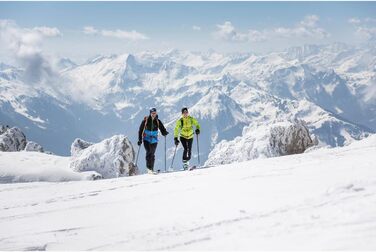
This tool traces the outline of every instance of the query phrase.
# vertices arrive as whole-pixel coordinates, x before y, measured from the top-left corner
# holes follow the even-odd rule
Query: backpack
[[[145,130],[147,125],[147,121],[149,116],[145,116],[144,119],[144,125],[143,134]],[[157,121],[157,126],[159,130],[159,119],[157,118],[156,117]]]

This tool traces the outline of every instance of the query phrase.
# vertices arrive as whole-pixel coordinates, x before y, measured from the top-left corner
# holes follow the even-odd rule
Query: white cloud
[[[214,34],[216,38],[228,41],[241,42],[261,42],[277,38],[290,38],[294,37],[309,38],[314,38],[323,39],[331,35],[322,28],[318,26],[319,17],[315,15],[309,15],[293,27],[279,27],[271,29],[259,30],[249,30],[246,32],[241,32],[237,31],[230,21],[226,21],[223,25],[217,25],[217,30]]]
[[[58,28],[54,27],[49,27],[43,26],[41,27],[37,27],[33,28],[33,30],[38,32],[42,34],[43,36],[50,37],[57,37],[62,35]]]
[[[288,38],[296,37],[305,38],[311,38],[322,39],[330,36],[330,34],[323,29],[318,26],[319,17],[315,15],[310,15],[305,17],[303,17],[305,18],[296,25],[296,26],[289,28],[282,27],[276,28],[271,32],[271,36],[283,37]]]
[[[236,31],[235,28],[230,21],[226,21],[223,25],[217,25],[217,30],[214,34],[216,38],[228,41],[243,42],[258,42],[266,40],[265,36],[262,32],[255,30],[250,30],[246,33],[241,33]]]
[[[102,36],[111,37],[136,41],[137,40],[144,40],[149,39],[147,36],[141,33],[134,31],[135,30],[130,31],[120,30],[118,29],[113,31],[111,30],[102,30],[101,32]]]
[[[121,39],[132,40],[132,41],[145,40],[149,39],[147,36],[134,30],[130,31],[122,30],[119,29],[115,30],[98,30],[91,26],[87,26],[83,28],[83,33],[89,35],[100,35],[106,37],[112,37]]]
[[[361,22],[361,20],[357,18],[351,18],[347,21],[351,24],[360,24]]]
[[[92,35],[94,34],[98,34],[98,29],[97,31],[94,27],[90,26],[88,26],[84,27],[84,31],[83,29],[84,34]]]
[[[304,17],[304,18],[300,23],[301,26],[304,27],[316,27],[318,20],[319,22],[319,17],[316,15],[311,15]]]
[[[358,27],[356,31],[357,34],[367,39],[371,39],[376,38],[376,27]]]
[[[370,23],[374,22],[375,23],[376,22],[376,18],[371,18],[367,17],[366,19],[365,17],[365,22],[369,22]]]
[[[267,34],[261,31],[255,30],[248,30],[247,37],[249,41],[258,42],[266,41],[267,39]]]
[[[56,74],[52,68],[51,65],[47,59],[43,54],[42,49],[42,44],[44,39],[51,37],[62,36],[58,28],[42,26],[43,27],[25,28],[19,27],[13,20],[0,20],[0,42],[1,46],[8,47],[10,55],[15,59],[25,68],[24,77],[28,83],[40,83],[44,80],[51,80]]]
[[[201,31],[201,27],[195,25],[191,27],[193,28],[192,29],[196,31]]]
[[[368,18],[361,19],[355,18],[351,18],[347,21],[354,26],[355,30],[355,34],[365,39],[371,40],[376,39],[376,28],[375,23],[376,25],[376,19],[367,17]]]
[[[223,25],[217,25],[217,32],[214,34],[219,38],[225,40],[230,40],[230,41],[234,40],[236,41],[238,36],[237,35],[237,31],[236,33],[235,28],[230,21],[226,21]]]

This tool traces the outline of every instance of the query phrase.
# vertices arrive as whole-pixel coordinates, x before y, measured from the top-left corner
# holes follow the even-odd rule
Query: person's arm
[[[198,122],[195,118],[192,117],[192,121],[193,125],[197,126],[196,127],[196,130],[195,131],[196,135],[200,134],[200,126]]]
[[[164,137],[165,136],[168,134],[168,133],[166,129],[161,121],[161,120],[158,119],[159,123],[158,126],[159,124],[159,129]]]
[[[143,120],[140,125],[138,135],[138,141],[141,142],[142,142],[142,136],[145,125],[145,120]]]
[[[192,123],[197,127],[195,128],[200,130],[200,125],[197,120],[198,119],[196,119],[192,117]]]

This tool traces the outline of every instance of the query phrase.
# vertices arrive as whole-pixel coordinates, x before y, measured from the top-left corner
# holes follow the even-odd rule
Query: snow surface
[[[46,182],[7,184],[0,185],[0,250],[169,250],[281,249],[371,249],[376,249],[376,134],[363,140],[342,148],[322,149],[303,154],[256,160],[198,170],[156,175],[146,175],[94,181],[77,181],[56,183]],[[42,153],[20,152],[13,155],[37,155],[51,157]]]
[[[28,182],[41,181],[57,182],[62,181],[83,180],[92,179],[92,175],[99,175],[95,172],[84,172],[80,173],[72,171],[69,167],[70,157],[64,157],[35,152],[22,151],[20,152],[0,152],[0,183]]]

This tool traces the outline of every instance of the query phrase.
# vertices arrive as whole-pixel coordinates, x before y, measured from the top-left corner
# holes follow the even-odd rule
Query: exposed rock
[[[43,153],[44,151],[43,147],[39,144],[31,141],[28,141],[25,148],[25,152],[26,151],[42,152]]]
[[[79,138],[76,138],[72,144],[71,147],[71,156],[79,156],[83,150],[87,148],[92,145],[94,144],[90,142],[88,142]]]
[[[308,148],[317,143],[317,138],[313,141],[306,126],[305,126],[303,122],[281,122],[270,125],[261,125],[250,127],[245,127],[242,136],[238,137],[231,141],[223,141],[216,145],[212,152],[209,155],[209,157],[205,165],[211,165],[226,164],[236,162],[240,162],[260,158],[265,158],[286,155],[302,153]]]
[[[18,128],[16,127],[11,128],[2,126],[0,129],[0,132],[2,132],[0,136],[0,151],[2,151],[11,152],[24,150],[27,142],[26,137],[22,131]]]
[[[70,166],[74,171],[95,171],[102,175],[103,178],[115,178],[121,176],[126,176],[133,175],[137,172],[133,164],[135,153],[132,144],[125,135],[116,135],[112,137],[95,144],[89,143],[80,139],[76,139],[71,146],[71,151],[72,155],[71,159]]]
[[[288,126],[275,126],[270,128],[270,144],[273,149],[281,156],[285,155],[298,154],[303,153],[307,148],[311,147],[314,143],[311,138],[308,129],[302,124],[295,123],[297,124],[292,124]]]
[[[0,125],[0,135],[1,135],[6,132],[9,128],[9,126],[7,125]]]

